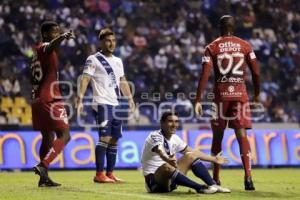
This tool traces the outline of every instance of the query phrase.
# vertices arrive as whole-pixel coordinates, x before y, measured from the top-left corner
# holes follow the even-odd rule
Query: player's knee
[[[157,180],[157,182],[164,182],[170,179],[172,175],[175,170],[175,168],[167,163],[165,163],[165,164],[159,167],[156,171],[154,175],[155,176],[155,180]]]

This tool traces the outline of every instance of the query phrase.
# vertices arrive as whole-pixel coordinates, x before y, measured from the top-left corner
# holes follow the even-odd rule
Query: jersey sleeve
[[[199,79],[197,91],[196,102],[200,102],[205,88],[211,71],[213,64],[213,60],[209,47],[206,47],[204,54],[202,58],[202,71]]]
[[[256,57],[256,56],[253,50],[249,44],[248,51],[246,56],[246,60],[251,72],[253,84],[254,91],[254,95],[257,96],[259,95],[260,91],[260,72]]]
[[[96,68],[95,63],[92,56],[89,56],[86,61],[84,66],[83,73],[84,74],[86,74],[92,76],[95,74]]]
[[[124,67],[123,63],[121,59],[119,59],[121,69],[120,70],[120,75],[122,78],[125,74],[124,71]]]
[[[153,133],[150,135],[149,142],[151,151],[154,151],[152,150],[156,147],[163,147],[163,143],[164,139],[162,135],[161,134]]]
[[[175,141],[176,141],[176,147],[175,149],[176,153],[182,152],[187,148],[187,144],[177,135],[174,134],[173,136]]]

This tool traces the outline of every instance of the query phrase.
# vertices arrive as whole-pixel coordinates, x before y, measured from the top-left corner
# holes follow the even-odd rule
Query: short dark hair
[[[174,111],[167,111],[163,113],[161,117],[160,122],[162,123],[166,121],[168,117],[174,115],[178,117],[178,113]]]
[[[99,39],[100,41],[104,39],[106,36],[111,35],[115,35],[115,33],[109,28],[104,28],[100,31],[99,35]]]
[[[41,32],[42,36],[44,33],[49,31],[52,27],[57,26],[59,25],[55,22],[53,21],[46,21],[42,23],[41,28]]]

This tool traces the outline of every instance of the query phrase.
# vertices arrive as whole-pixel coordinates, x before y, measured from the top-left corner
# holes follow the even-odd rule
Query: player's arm
[[[200,76],[198,84],[197,93],[195,104],[195,113],[200,116],[202,115],[202,110],[201,99],[205,88],[208,81],[209,76],[212,68],[212,57],[210,53],[209,48],[207,47],[204,55],[202,58],[202,65],[203,67],[202,72]]]
[[[247,57],[247,62],[251,72],[253,85],[254,91],[254,101],[257,102],[259,101],[260,87],[260,71],[255,54],[252,49]]]
[[[161,159],[174,167],[177,168],[177,161],[175,155],[170,155],[172,156],[167,155],[161,148],[158,148],[161,146],[157,145],[156,146],[152,148],[152,151],[158,154],[161,158]]]
[[[52,40],[45,48],[45,52],[47,53],[51,53],[54,49],[58,48],[58,47],[64,39],[67,39],[68,40],[72,38],[75,38],[74,34],[72,30],[69,30],[71,31],[62,34],[58,37]]]
[[[133,112],[135,109],[135,105],[131,91],[127,80],[125,76],[122,76],[120,79],[120,89],[123,95],[127,97],[128,99],[129,106],[130,110],[130,112]]]
[[[204,161],[213,162],[219,164],[224,164],[228,163],[228,159],[223,157],[221,154],[223,153],[221,152],[219,153],[215,156],[211,156],[207,154],[205,154],[200,151],[195,150],[188,146],[188,147],[181,153],[186,154],[190,152],[194,153],[198,158]]]
[[[90,75],[84,74],[83,74],[80,79],[78,95],[77,103],[76,107],[77,105],[77,113],[79,116],[82,111],[83,109],[82,99],[83,101],[84,95],[85,93],[88,85],[91,79]]]

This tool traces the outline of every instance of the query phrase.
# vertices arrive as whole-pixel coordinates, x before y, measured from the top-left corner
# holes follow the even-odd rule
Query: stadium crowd
[[[152,102],[157,105],[163,102],[177,102],[184,106],[179,108],[179,112],[188,113],[193,112],[192,105],[201,69],[201,57],[206,44],[214,40],[219,35],[217,26],[219,17],[227,13],[235,16],[237,26],[236,35],[250,42],[257,55],[261,69],[262,89],[261,100],[266,109],[261,122],[300,122],[299,106],[296,102],[300,102],[300,13],[300,2],[296,0],[279,1],[275,0],[267,0],[250,2],[239,0],[232,1],[220,0],[192,0],[188,1],[174,0],[155,1],[119,0],[26,0],[20,1],[2,0],[0,6],[0,96],[24,96],[30,102],[30,72],[29,68],[34,46],[39,39],[39,25],[46,20],[53,20],[58,22],[62,28],[74,30],[77,39],[64,42],[59,52],[59,57],[61,65],[60,80],[67,80],[72,82],[72,90],[76,91],[77,77],[81,74],[84,63],[87,57],[97,50],[97,34],[102,27],[109,26],[116,32],[118,41],[118,48],[116,53],[123,59],[128,81],[132,81],[135,86],[135,99],[137,103]],[[140,108],[142,123],[146,124],[155,121],[152,111],[146,106]],[[68,101],[75,102],[76,92]],[[248,85],[251,92],[251,77],[249,76]],[[66,86],[62,85],[62,90],[68,93]],[[196,122],[198,119],[192,118],[188,122]],[[2,110],[1,115],[7,117]],[[212,88],[212,81],[208,86]],[[133,124],[140,122],[127,122]]]

